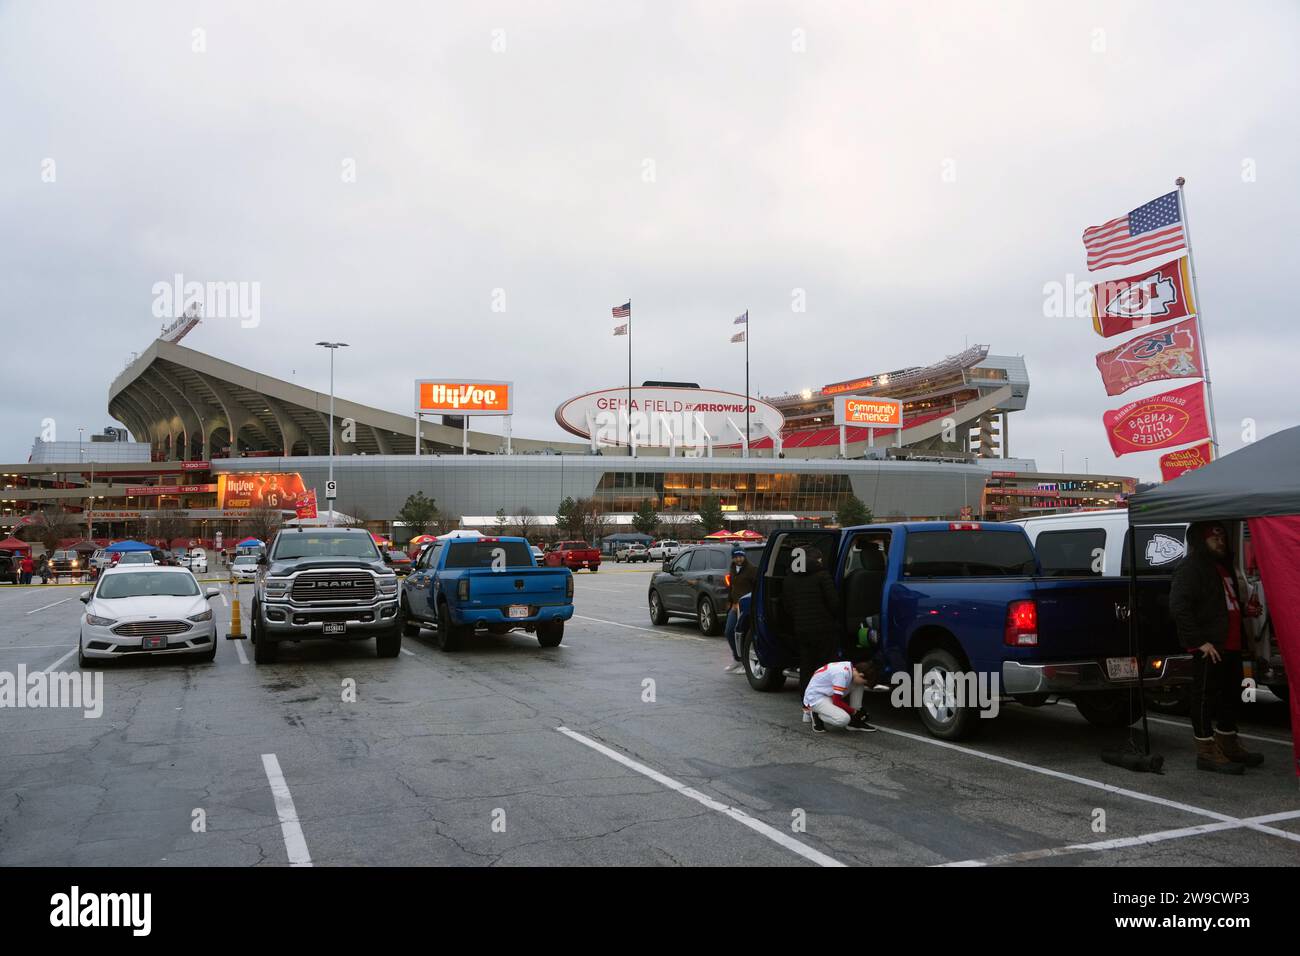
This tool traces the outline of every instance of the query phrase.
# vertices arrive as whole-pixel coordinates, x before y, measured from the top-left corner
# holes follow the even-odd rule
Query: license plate
[[[167,638],[163,635],[158,637],[146,637],[142,638],[142,649],[146,650],[165,649],[168,644]]]
[[[323,634],[330,635],[344,634],[346,631],[346,622],[325,622],[323,625]]]
[[[1136,657],[1123,657],[1119,658],[1106,658],[1107,673],[1110,680],[1135,680],[1138,676],[1138,666]]]
[[[525,618],[529,616],[529,607],[527,606],[513,605],[508,608],[508,618]]]

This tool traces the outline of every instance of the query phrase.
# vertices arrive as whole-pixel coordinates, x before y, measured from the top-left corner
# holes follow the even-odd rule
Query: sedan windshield
[[[95,593],[95,599],[115,599],[148,596],[195,596],[199,594],[197,583],[191,574],[156,571],[134,571],[129,573],[109,574],[102,578]]]

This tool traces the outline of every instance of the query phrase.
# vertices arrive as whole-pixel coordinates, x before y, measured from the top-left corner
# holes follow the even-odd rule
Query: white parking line
[[[266,775],[272,791],[290,866],[310,867],[312,864],[293,800],[275,754],[263,754],[262,759]]]
[[[74,598],[69,597],[62,600],[33,609],[25,612],[26,615],[30,615],[68,602]]]
[[[1211,823],[1121,838],[995,856],[983,859],[976,859],[940,864],[936,867],[979,867],[1010,863],[1018,863],[1082,852],[1092,852],[1146,845],[1210,833],[1244,828],[1256,823],[1265,823],[1300,818],[1300,811],[1288,811],[1246,818],[1234,822]]]
[[[49,673],[78,651],[75,645],[74,647],[53,663],[42,670],[46,673]]]
[[[646,632],[661,637],[697,640],[695,641],[707,642],[706,638],[688,634],[679,634],[638,626],[630,625],[612,621],[574,614],[574,619],[578,619]]]
[[[249,662],[244,647],[244,640],[235,640],[231,642],[234,644],[237,655],[239,658],[241,663],[247,665]]]
[[[1239,737],[1256,741],[1272,743],[1289,747],[1293,746],[1291,740],[1276,737],[1239,732]],[[1147,715],[1147,721],[1178,727],[1187,730],[1193,729],[1190,720],[1184,721],[1163,717]],[[1061,700],[1056,703],[1078,710],[1077,706],[1070,702]]]
[[[18,645],[0,647],[0,652],[26,650],[36,648],[66,647],[71,646],[65,643],[50,643],[52,644]]]
[[[411,651],[403,647],[401,649],[401,653],[408,656],[416,656],[413,651]]]
[[[881,732],[975,757],[1134,799],[1163,806],[1190,814],[1209,818],[1221,822],[1245,827],[1300,843],[1300,834],[1293,833],[1177,801],[1136,791],[1084,777],[977,750],[942,740],[889,728],[879,727]]]
[[[823,867],[841,867],[846,865],[831,857],[756,819],[740,810],[715,800],[705,794],[633,760],[620,753],[566,727],[560,726],[557,731],[676,792],[737,821],[782,846]]]

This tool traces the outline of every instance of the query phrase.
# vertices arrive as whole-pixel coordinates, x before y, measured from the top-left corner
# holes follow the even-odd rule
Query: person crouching
[[[823,733],[828,726],[853,731],[874,732],[878,729],[868,722],[866,711],[861,708],[864,689],[875,684],[875,667],[869,662],[862,661],[856,662],[840,661],[826,664],[812,674],[804,694],[803,703],[811,712],[814,732]]]

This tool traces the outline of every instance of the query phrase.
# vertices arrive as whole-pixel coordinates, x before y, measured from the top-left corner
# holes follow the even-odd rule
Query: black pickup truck
[[[375,638],[378,657],[395,657],[400,653],[402,632],[397,576],[384,560],[368,531],[358,528],[296,529],[279,530],[267,553],[260,557],[251,611],[251,633],[256,664],[275,662],[280,642],[323,639],[346,640]]]

